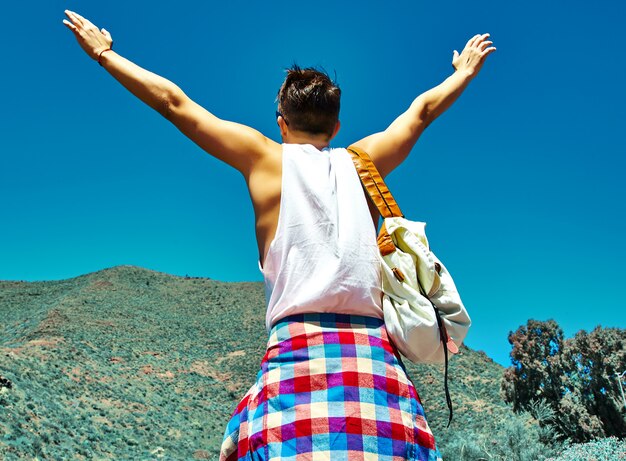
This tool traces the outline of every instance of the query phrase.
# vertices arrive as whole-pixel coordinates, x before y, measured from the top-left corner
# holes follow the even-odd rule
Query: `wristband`
[[[101,60],[101,56],[104,52],[112,50],[112,48],[108,48],[104,50],[99,53],[98,58],[98,62],[101,67],[102,65]]]

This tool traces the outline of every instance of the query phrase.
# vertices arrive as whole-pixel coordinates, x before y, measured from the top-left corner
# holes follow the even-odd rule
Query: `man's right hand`
[[[467,43],[461,54],[454,50],[452,64],[456,71],[442,83],[418,96],[407,110],[393,121],[385,131],[373,134],[354,143],[354,145],[368,152],[383,178],[404,161],[424,130],[456,100],[479,71],[483,64],[487,55],[493,52],[497,48],[488,46],[494,42],[487,40],[489,33],[472,37]]]
[[[482,35],[477,34],[469,40],[460,55],[457,50],[453,51],[452,65],[456,71],[464,71],[473,76],[479,72],[485,60],[487,55],[496,50],[496,48],[488,46],[494,43],[486,39],[491,35],[487,33]]]

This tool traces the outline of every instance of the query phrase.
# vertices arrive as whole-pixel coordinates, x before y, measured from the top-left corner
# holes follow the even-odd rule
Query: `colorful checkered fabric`
[[[279,320],[271,329],[267,350],[255,383],[241,400],[226,428],[220,456],[221,461],[265,460],[296,461],[312,460],[357,461],[371,460],[384,461],[416,460],[433,461],[441,459],[417,393],[394,346],[390,343],[383,320],[371,317],[328,313],[296,314]]]

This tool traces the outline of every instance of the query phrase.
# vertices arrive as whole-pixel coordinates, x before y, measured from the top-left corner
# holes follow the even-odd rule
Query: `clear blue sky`
[[[444,80],[451,72],[451,54],[476,33],[490,32],[497,50],[455,105],[425,131],[409,158],[387,180],[408,218],[426,221],[432,248],[451,271],[474,321],[466,343],[506,365],[509,351],[506,334],[530,318],[556,319],[568,335],[597,325],[626,327],[624,292],[626,211],[624,124],[626,120],[624,3],[615,1],[447,2],[268,2],[132,1],[84,2],[55,0],[3,5],[2,104],[0,148],[0,280],[61,280],[124,263],[178,275],[202,276],[227,281],[259,280],[252,209],[242,176],[198,148],[167,121],[129,93],[78,46],[72,33],[61,23],[67,7],[111,32],[115,50],[130,60],[177,83],[186,93],[217,116],[250,125],[279,141],[274,115],[276,92],[289,64],[321,65],[336,76],[343,91],[340,132],[333,146],[344,146],[386,126],[422,92]]]

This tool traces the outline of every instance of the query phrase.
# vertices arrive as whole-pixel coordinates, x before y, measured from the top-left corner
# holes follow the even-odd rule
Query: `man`
[[[291,68],[278,94],[277,122],[283,143],[279,144],[250,127],[220,119],[190,99],[177,85],[132,63],[111,49],[112,36],[75,12],[66,11],[65,25],[72,31],[81,47],[134,95],[159,112],[202,149],[240,171],[246,181],[254,208],[259,264],[265,278],[267,302],[266,326],[271,336],[256,382],[240,402],[226,430],[220,459],[290,459],[299,454],[327,459],[440,459],[416,391],[384,327],[376,239],[377,211],[367,202],[346,149],[329,149],[329,144],[339,130],[340,90],[325,73],[312,69]],[[472,36],[460,55],[455,49],[452,62],[455,72],[438,86],[420,95],[387,129],[353,143],[368,153],[384,178],[405,159],[425,128],[454,102],[479,71],[488,55],[495,50],[487,34]]]

